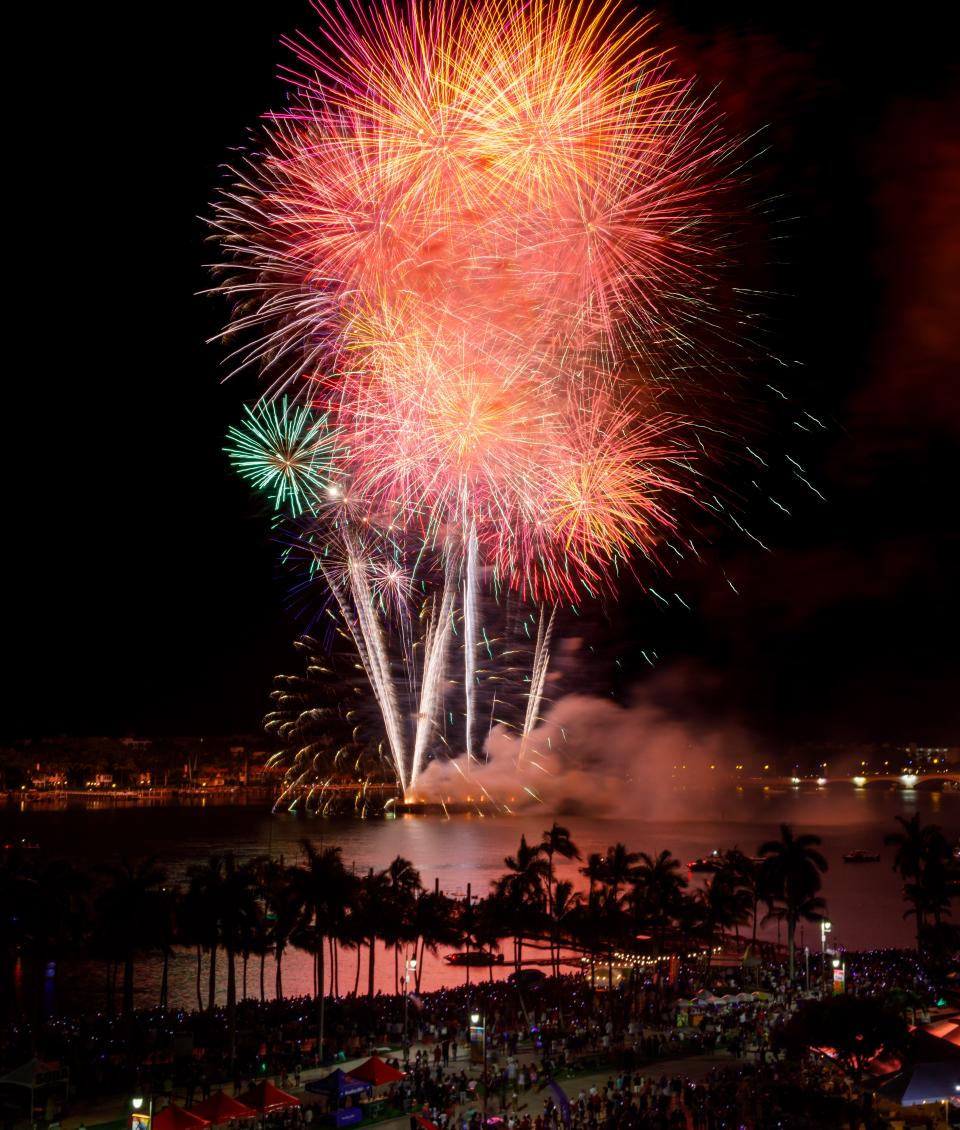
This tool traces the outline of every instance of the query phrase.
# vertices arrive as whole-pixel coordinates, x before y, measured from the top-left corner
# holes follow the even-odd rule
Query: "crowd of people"
[[[872,1125],[869,1112],[851,1113],[857,1101],[845,1090],[842,1074],[830,1065],[787,1062],[772,1037],[778,1026],[799,1007],[808,991],[803,977],[788,985],[783,967],[771,964],[755,970],[716,971],[705,980],[701,969],[681,967],[672,983],[637,976],[613,993],[595,992],[584,977],[552,978],[526,988],[506,981],[485,981],[410,998],[382,995],[326,1001],[322,1052],[317,1002],[309,998],[241,1002],[236,1056],[226,1055],[226,1010],[140,1012],[132,1024],[105,1015],[49,1020],[34,1032],[12,1025],[0,1032],[0,1073],[33,1055],[70,1068],[74,1103],[143,1091],[189,1105],[225,1085],[240,1094],[264,1076],[296,1089],[312,1069],[390,1048],[407,1077],[384,1096],[390,1110],[418,1115],[443,1130],[480,1130],[484,1112],[497,1130],[636,1130],[734,1130],[740,1126],[790,1128],[803,1110],[806,1130],[816,1125],[811,1107],[824,1107],[824,1125]],[[849,988],[863,995],[900,994],[900,1004],[921,1018],[943,993],[911,950],[844,955]],[[657,1066],[700,1053],[715,1053],[724,1057],[707,1078],[693,1080],[676,1071],[664,1076]],[[263,1130],[302,1130],[324,1112],[323,1100],[312,1100]],[[472,1013],[482,1014],[483,1055],[479,1062],[468,1028]],[[611,1072],[605,1085],[581,1089],[575,1080]],[[553,1083],[561,1084],[570,1106],[554,1089]]]

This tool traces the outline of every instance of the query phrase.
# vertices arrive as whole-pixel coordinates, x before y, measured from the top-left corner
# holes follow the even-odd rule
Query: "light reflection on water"
[[[232,850],[242,857],[268,853],[293,862],[300,856],[300,838],[342,846],[344,860],[362,870],[386,866],[397,854],[412,860],[429,887],[437,880],[448,894],[463,896],[469,885],[474,896],[488,892],[491,878],[502,872],[504,856],[514,853],[521,834],[537,841],[553,817],[540,811],[499,818],[461,817],[414,817],[367,821],[306,819],[252,807],[148,806],[93,810],[77,808],[56,811],[0,809],[4,837],[38,841],[50,855],[64,855],[81,865],[128,856],[158,855],[174,879],[183,879],[189,866],[216,851]],[[891,871],[893,850],[883,846],[883,835],[896,829],[895,817],[921,811],[924,821],[938,822],[953,839],[960,835],[960,793],[834,786],[822,790],[724,791],[678,794],[668,819],[562,817],[584,857],[621,840],[631,849],[655,853],[666,847],[684,862],[733,845],[752,855],[763,840],[777,837],[779,822],[791,822],[798,831],[819,833],[830,865],[823,888],[834,929],[831,940],[852,949],[911,945],[914,936],[912,919],[904,920],[901,882]],[[195,958],[184,951],[171,964],[171,1005],[195,1006]],[[284,990],[289,995],[312,993],[312,960],[292,948],[283,961]],[[462,983],[467,974],[428,954],[423,971],[422,990]],[[138,1004],[154,1003],[159,989],[159,963],[143,963],[138,972]],[[377,989],[394,992],[393,954],[377,954]],[[857,847],[882,851],[880,864],[844,865],[842,854]],[[346,992],[353,988],[357,957],[354,951],[341,957],[340,989]],[[251,961],[248,973],[251,995],[259,994],[259,962]],[[265,976],[268,997],[274,983],[274,963],[268,959]],[[819,930],[809,927],[804,940],[815,950],[819,944]],[[581,882],[574,864],[559,863],[558,870]],[[86,981],[96,992],[103,979],[95,969]],[[472,969],[469,977],[487,976],[486,971]],[[703,883],[703,876],[691,876],[693,884]],[[367,982],[364,963],[360,991]],[[509,973],[509,965],[494,975]]]

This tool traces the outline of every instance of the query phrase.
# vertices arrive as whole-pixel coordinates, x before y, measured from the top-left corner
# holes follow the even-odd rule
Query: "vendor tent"
[[[924,1026],[922,1030],[926,1035],[945,1040],[955,1046],[960,1047],[960,1024],[956,1020],[946,1019]]]
[[[191,1108],[192,1113],[209,1120],[213,1126],[221,1126],[232,1120],[256,1117],[256,1110],[238,1101],[221,1090],[211,1095],[206,1099]]]
[[[48,1088],[58,1086],[66,1087],[69,1081],[69,1069],[46,1063],[37,1058],[33,1058],[26,1063],[0,1077],[0,1084],[11,1087],[20,1087],[29,1091],[30,1101],[30,1119],[33,1120],[36,1092]]]
[[[262,1080],[249,1090],[240,1096],[240,1101],[260,1113],[266,1113],[282,1109],[301,1105],[300,1100],[293,1096],[281,1090],[273,1084],[266,1080]]]
[[[355,1079],[365,1080],[374,1086],[378,1086],[399,1081],[404,1078],[404,1072],[391,1066],[375,1055],[358,1067],[351,1070],[350,1075]]]
[[[880,1094],[892,1099],[902,1106],[918,1105],[956,1099],[960,1085],[960,1066],[956,1061],[955,1062],[918,1063],[894,1080],[886,1084],[879,1090]]]
[[[311,1093],[326,1095],[338,1104],[344,1098],[372,1090],[371,1083],[358,1079],[338,1068],[323,1078],[312,1080],[306,1084],[305,1089]]]
[[[210,1120],[172,1103],[155,1113],[152,1119],[150,1130],[206,1130],[210,1125]]]

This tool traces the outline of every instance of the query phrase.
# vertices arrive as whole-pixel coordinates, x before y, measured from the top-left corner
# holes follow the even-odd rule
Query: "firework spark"
[[[298,537],[335,595],[381,709],[386,738],[403,789],[413,787],[435,743],[455,622],[462,628],[464,738],[468,767],[477,747],[481,584],[549,603],[615,590],[618,575],[639,557],[656,560],[658,542],[677,525],[670,500],[691,493],[683,422],[658,409],[664,342],[683,339],[715,262],[711,186],[723,148],[706,110],[643,39],[647,25],[620,19],[609,2],[589,10],[571,0],[522,5],[503,0],[428,5],[412,0],[345,20],[340,8],[321,9],[324,43],[297,36],[290,105],[267,119],[265,138],[217,205],[215,222],[229,259],[220,288],[233,302],[232,332],[242,335],[235,360],[273,375],[266,400],[232,436],[231,458],[242,474],[307,521]],[[522,730],[531,731],[543,693],[553,620],[541,617]],[[394,635],[402,641],[414,719],[404,718],[389,653]],[[417,593],[435,591],[423,633],[412,631]],[[289,386],[318,408],[309,410],[269,400]]]
[[[336,445],[336,433],[329,427],[327,413],[315,416],[307,405],[289,405],[285,395],[279,402],[262,401],[244,408],[246,417],[241,426],[232,426],[226,435],[230,445],[225,449],[234,468],[259,491],[271,497],[275,510],[285,510],[295,517],[312,509],[316,499],[331,488],[337,478],[332,463]]]

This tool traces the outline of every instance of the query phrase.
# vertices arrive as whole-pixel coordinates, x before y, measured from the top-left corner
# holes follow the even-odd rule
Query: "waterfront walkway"
[[[132,1106],[110,1099],[91,1105],[80,1105],[59,1123],[62,1130],[97,1130],[98,1126],[115,1130],[122,1124],[128,1125]],[[733,1060],[727,1052],[717,1052],[678,1059],[670,1058],[648,1065],[649,1073],[658,1077],[681,1075],[692,1081],[703,1081],[716,1067],[729,1065]],[[318,1096],[306,1090],[306,1083],[324,1077],[337,1067],[348,1073],[369,1058],[365,1056],[321,1067],[305,1069],[301,1072],[300,1085],[296,1087],[291,1079],[284,1085],[279,1077],[271,1075],[270,1080],[307,1104],[317,1103]],[[572,1103],[580,1090],[589,1091],[592,1086],[602,1090],[611,1074],[610,1070],[587,1072],[558,1080]],[[546,1093],[532,1088],[520,1094],[518,1113],[528,1113],[533,1117],[542,1112]],[[404,1114],[373,1123],[365,1122],[361,1125],[376,1125],[377,1130],[410,1130],[410,1114]],[[448,1070],[458,1072],[463,1068],[470,1079],[479,1079],[481,1072],[479,1065],[472,1065],[465,1056],[457,1060],[452,1060]],[[535,1060],[533,1049],[520,1047],[516,1058],[520,1064],[529,1064]],[[416,1044],[411,1049],[411,1058],[420,1050],[429,1057],[433,1055],[433,1044]],[[457,1115],[461,1116],[477,1108],[475,1101],[456,1108]],[[173,1101],[182,1106],[186,1095],[174,1092]],[[234,1086],[228,1083],[221,1088],[228,1094],[234,1095]],[[454,1125],[462,1126],[464,1119],[458,1116]],[[398,1049],[390,1055],[401,1057]]]

